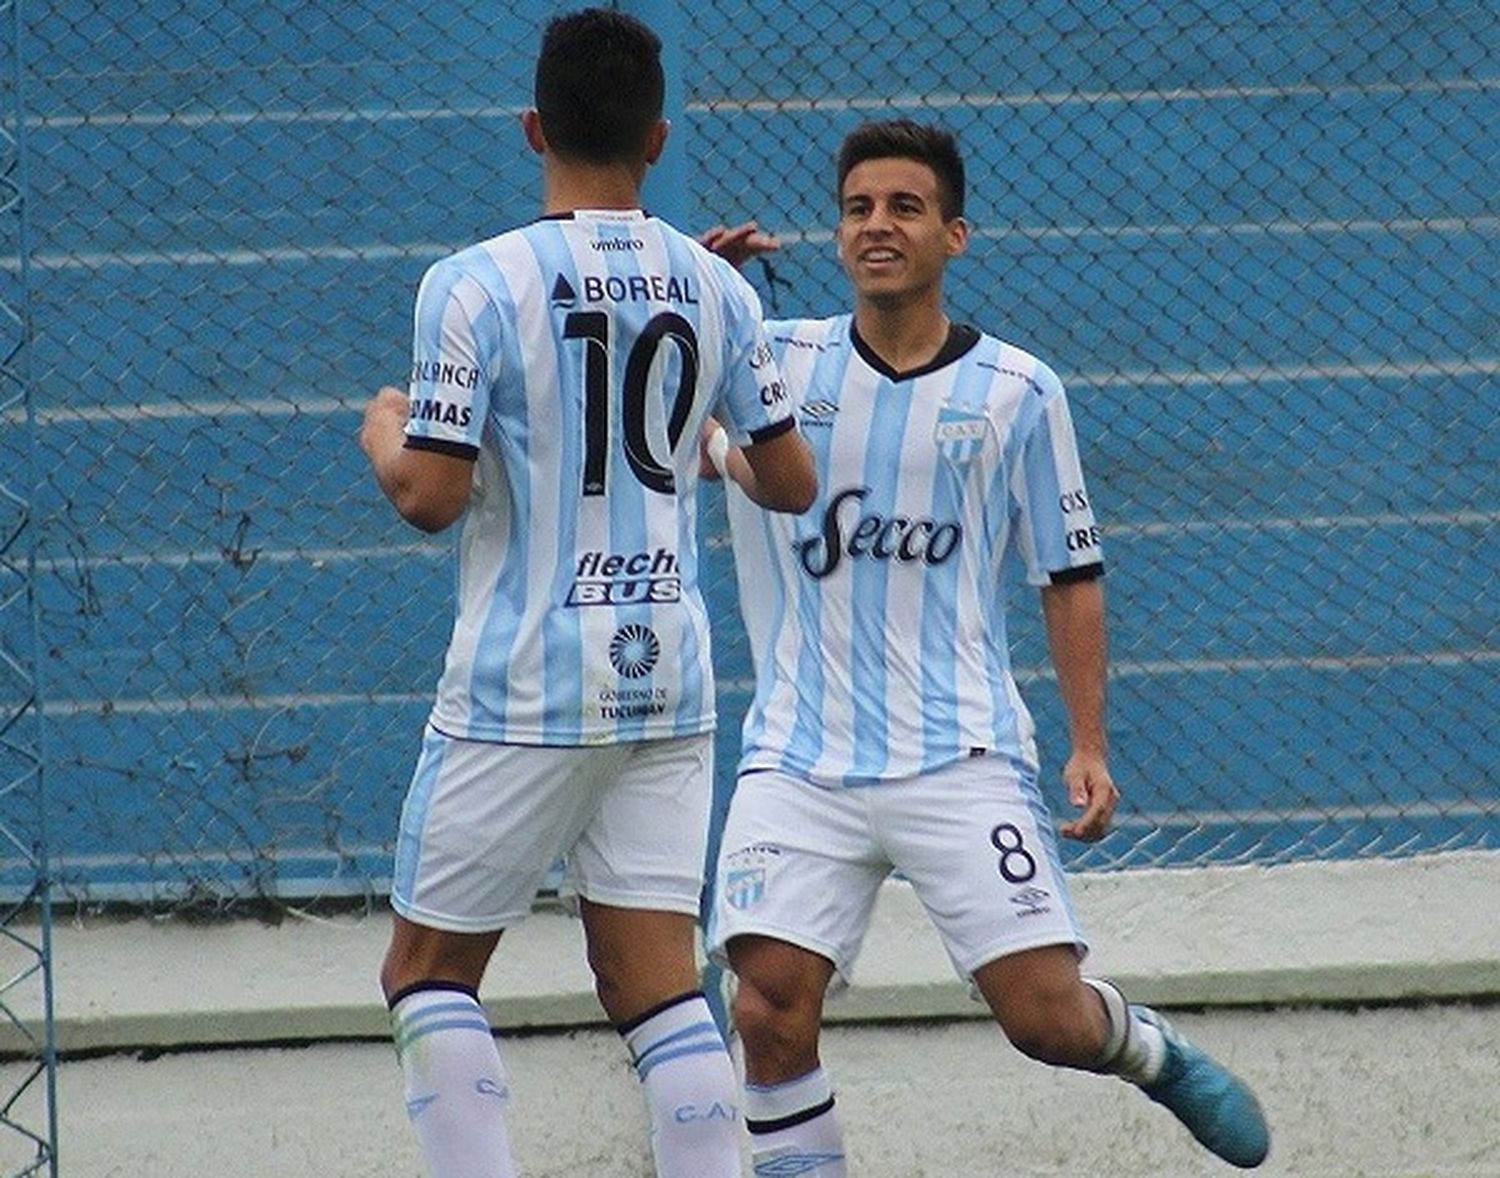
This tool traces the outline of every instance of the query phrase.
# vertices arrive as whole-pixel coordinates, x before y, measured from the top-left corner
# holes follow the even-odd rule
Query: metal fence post
[[[0,128],[0,255],[6,260],[0,284],[0,420],[5,426],[7,462],[0,463],[0,856],[31,878],[17,881],[19,898],[0,909],[0,937],[24,959],[0,981],[0,1015],[21,1033],[23,1069],[0,1106],[0,1129],[31,1147],[31,1157],[12,1175],[57,1174],[56,1046],[53,1022],[50,885],[44,804],[45,736],[41,702],[39,623],[36,597],[37,529],[34,518],[38,474],[35,413],[28,376],[28,348],[32,332],[29,302],[25,75],[20,2],[3,3],[3,86],[9,91]],[[38,1091],[44,1107],[34,1107]]]

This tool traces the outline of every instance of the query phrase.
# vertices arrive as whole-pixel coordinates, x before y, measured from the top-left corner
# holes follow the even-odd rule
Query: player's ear
[[[547,147],[545,136],[542,129],[539,113],[535,108],[525,110],[521,115],[520,119],[524,136],[529,147],[537,154],[545,154]]]
[[[945,229],[947,236],[947,256],[951,258],[957,256],[965,251],[969,242],[970,230],[968,222],[962,217],[956,217],[946,222]]]
[[[644,157],[647,164],[654,165],[659,159],[663,152],[670,129],[670,122],[665,119],[658,119],[648,131],[645,143],[646,148]]]

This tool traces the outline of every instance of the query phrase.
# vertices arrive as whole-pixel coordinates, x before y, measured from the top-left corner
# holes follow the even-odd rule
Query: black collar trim
[[[951,323],[947,338],[934,357],[927,363],[915,369],[899,372],[886,363],[861,336],[851,317],[850,328],[851,341],[856,351],[867,364],[881,374],[895,382],[904,382],[936,371],[956,361],[975,347],[981,338],[978,330],[966,324]]]

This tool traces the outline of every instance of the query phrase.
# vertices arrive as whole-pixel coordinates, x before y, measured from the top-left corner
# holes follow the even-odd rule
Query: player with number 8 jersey
[[[1079,972],[1087,946],[1070,900],[1056,834],[1092,842],[1107,833],[1119,795],[1108,765],[1105,714],[1107,659],[1101,547],[1061,380],[1029,352],[947,317],[941,287],[946,265],[968,247],[962,154],[944,128],[894,119],[863,124],[845,138],[837,156],[837,252],[854,292],[853,313],[768,324],[773,350],[807,433],[821,487],[811,511],[796,517],[766,515],[739,494],[749,467],[727,438],[705,446],[705,459],[725,478],[742,609],[756,666],[756,695],[746,717],[740,773],[722,833],[709,949],[736,974],[733,1012],[744,1050],[745,1112],[755,1174],[842,1178],[849,1172],[832,1082],[818,1051],[824,997],[849,981],[886,877],[899,873],[933,922],[950,960],[1017,1048],[1041,1062],[1123,1077],[1174,1112],[1200,1142],[1233,1165],[1258,1166],[1270,1147],[1265,1119],[1251,1090],[1149,1008],[1130,1005],[1115,985]],[[1078,816],[1054,827],[1040,782],[1032,723],[1010,667],[1006,596],[1014,574],[1037,587],[1070,746],[1061,776]]]
[[[1034,727],[1010,669],[1004,586],[1006,571],[1018,572],[1038,587],[1092,580],[1103,570],[1098,530],[1089,506],[1062,384],[1050,368],[1019,348],[957,324],[934,357],[914,371],[895,373],[862,338],[850,314],[828,319],[770,322],[767,331],[794,400],[815,394],[816,404],[800,406],[823,486],[813,511],[801,516],[766,516],[742,495],[729,498],[742,607],[760,684],[745,730],[741,771],[782,769],[823,785],[856,785],[907,778],[973,756],[999,757],[1030,778],[1039,772]]]
[[[467,249],[432,266],[418,291],[406,446],[475,458],[474,485],[460,543],[458,613],[431,723],[446,734],[473,739],[548,745],[591,744],[692,734],[713,728],[715,712],[708,625],[699,589],[694,530],[698,432],[716,403],[741,442],[764,441],[794,426],[791,409],[764,341],[757,294],[731,266],[670,226],[637,210],[578,210],[541,220]]]

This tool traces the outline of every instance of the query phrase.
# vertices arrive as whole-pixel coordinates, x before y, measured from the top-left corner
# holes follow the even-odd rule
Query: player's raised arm
[[[775,236],[762,231],[757,222],[752,220],[732,227],[717,225],[699,235],[698,242],[739,269],[746,261],[780,249],[780,242]]]
[[[771,438],[754,442],[741,449],[740,453],[752,477],[745,490],[756,503],[770,510],[800,513],[812,506],[817,490],[817,480],[810,451],[800,432],[795,429],[789,429]]]
[[[801,513],[811,506],[817,491],[817,481],[810,450],[799,431],[789,428],[773,437],[741,448],[730,444],[726,430],[711,416],[704,425],[703,451],[707,466],[704,473],[711,471],[720,477],[733,480],[753,502],[769,510]]]

